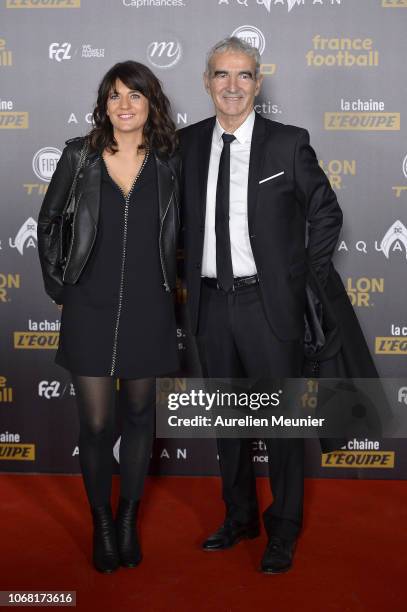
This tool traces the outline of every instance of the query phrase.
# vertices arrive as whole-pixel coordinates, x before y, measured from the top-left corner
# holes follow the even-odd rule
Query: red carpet
[[[84,611],[212,611],[218,612],[252,611],[373,612],[387,610],[397,612],[406,610],[407,530],[407,482],[394,481],[306,480],[305,528],[298,544],[294,567],[288,574],[264,577],[257,569],[266,542],[264,533],[256,540],[240,542],[235,549],[218,553],[203,553],[199,547],[201,540],[220,524],[223,517],[219,481],[214,478],[151,478],[148,483],[141,518],[141,532],[144,560],[137,569],[122,569],[112,575],[99,575],[91,566],[91,524],[81,480],[78,476],[1,475],[1,547],[0,590],[77,590],[77,609]],[[267,479],[257,479],[262,508],[267,505],[269,498]],[[116,479],[114,495],[118,492]]]

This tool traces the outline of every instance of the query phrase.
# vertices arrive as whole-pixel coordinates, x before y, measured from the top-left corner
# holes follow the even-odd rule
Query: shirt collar
[[[242,144],[251,141],[255,118],[255,111],[253,109],[241,126],[236,130],[235,129],[234,135],[237,141]],[[219,141],[225,131],[222,127],[216,118],[215,129],[215,138]]]

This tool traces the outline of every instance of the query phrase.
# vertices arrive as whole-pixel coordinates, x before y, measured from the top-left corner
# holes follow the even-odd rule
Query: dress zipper
[[[161,240],[162,234],[165,218],[169,209],[173,195],[173,193],[172,193],[161,221],[160,223],[159,244],[159,250],[162,270],[164,278],[164,286],[166,291],[170,293],[170,289],[167,276],[166,273],[164,261],[161,244]]]
[[[122,251],[119,296],[117,313],[115,325],[110,376],[114,376],[115,372],[117,357],[117,351],[119,327],[122,308],[124,288],[124,281],[126,257],[127,241],[128,225],[129,205],[131,196],[137,181],[143,170],[147,162],[149,154],[149,150],[147,149],[144,159],[139,171],[134,180],[129,192],[126,197],[123,191],[112,178],[113,182],[120,191],[125,201],[123,234]],[[105,162],[106,169],[110,177],[110,175],[106,163]]]

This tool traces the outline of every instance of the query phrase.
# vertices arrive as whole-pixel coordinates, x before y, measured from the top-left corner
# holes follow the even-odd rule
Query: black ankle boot
[[[142,556],[136,530],[136,522],[139,505],[139,501],[130,500],[120,497],[118,510],[116,518],[116,529],[118,548],[119,552],[120,564],[125,567],[135,567],[140,563]]]
[[[93,563],[96,570],[103,573],[110,573],[119,568],[119,560],[115,529],[111,508],[108,504],[107,506],[91,507],[94,528],[93,537]]]

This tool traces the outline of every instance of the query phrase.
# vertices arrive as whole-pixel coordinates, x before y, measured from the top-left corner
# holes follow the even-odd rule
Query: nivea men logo
[[[182,56],[182,46],[178,39],[171,39],[173,40],[152,41],[147,48],[147,58],[150,64],[157,68],[168,69],[166,68],[171,68],[179,62]]]
[[[24,253],[24,248],[28,248],[31,247],[36,248],[37,238],[37,222],[30,216],[23,224],[15,236],[14,241],[10,238],[9,241],[9,246],[12,248],[16,248],[22,256]]]
[[[401,250],[401,245],[403,245],[406,252],[406,260],[407,258],[407,228],[398,219],[389,229],[386,233],[381,242],[380,247],[386,258],[389,258],[390,251],[397,250]]]
[[[261,56],[264,51],[265,47],[265,38],[263,33],[257,27],[250,25],[244,25],[237,28],[232,32],[231,36],[235,36],[243,40],[252,46],[257,48]]]
[[[70,54],[71,46],[72,46],[69,42],[59,43],[55,42],[50,44],[48,53],[49,59],[54,60],[58,62],[65,60],[69,60],[73,57]]]
[[[407,154],[403,160],[402,165],[402,170],[405,177],[407,180]]]
[[[50,182],[52,176],[55,170],[57,164],[62,154],[60,150],[54,147],[44,147],[35,153],[32,164],[33,171],[38,178],[46,182]]]

